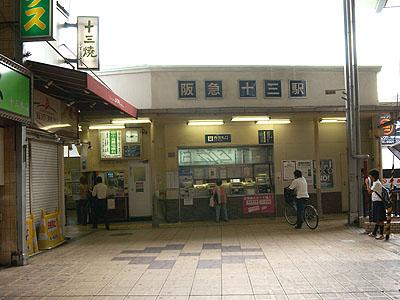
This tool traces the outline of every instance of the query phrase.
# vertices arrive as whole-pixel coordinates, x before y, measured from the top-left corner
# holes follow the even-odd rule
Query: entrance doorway
[[[131,162],[129,165],[129,217],[152,217],[152,205],[150,191],[150,185],[149,162]]]

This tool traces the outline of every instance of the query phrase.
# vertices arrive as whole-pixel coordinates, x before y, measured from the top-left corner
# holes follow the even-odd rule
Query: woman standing
[[[223,217],[225,222],[229,221],[228,220],[227,205],[227,198],[225,189],[222,186],[222,180],[218,179],[216,183],[218,185],[214,188],[213,193],[214,204],[216,213],[216,223],[220,222],[220,221],[221,207],[222,209]]]

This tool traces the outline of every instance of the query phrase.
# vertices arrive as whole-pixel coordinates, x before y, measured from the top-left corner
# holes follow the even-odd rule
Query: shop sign
[[[5,111],[29,118],[30,116],[31,92],[31,84],[30,77],[22,74],[16,71],[11,68],[0,62],[0,109]]]
[[[205,94],[206,98],[217,98],[222,99],[223,97],[222,81],[220,80],[215,80],[213,81],[205,81]]]
[[[206,134],[205,137],[205,143],[230,143],[231,141],[231,134]]]
[[[77,133],[77,112],[75,107],[66,105],[65,103],[55,98],[45,94],[37,90],[34,90],[33,113],[33,121],[36,127],[43,129],[44,128],[53,126],[54,128],[46,130],[53,132],[56,132],[65,136],[76,137]],[[64,127],[58,128],[52,125],[57,125],[60,124],[70,125]]]
[[[320,176],[321,188],[332,188],[334,187],[333,178],[333,163],[332,159],[324,159],[320,161]]]
[[[240,98],[256,98],[257,94],[256,87],[256,80],[239,80],[239,94]]]
[[[101,159],[105,159],[122,158],[122,142],[121,144],[122,139],[121,137],[122,133],[121,130],[104,130],[100,132],[101,154]]]
[[[389,124],[385,126],[382,127],[383,131],[383,135],[381,138],[381,144],[384,145],[389,145],[394,144],[398,142],[400,142],[400,126],[399,122],[394,123],[396,124]],[[380,116],[378,127],[379,126],[381,126],[386,123],[391,121],[392,118],[390,114],[384,114]]]
[[[303,98],[307,97],[307,81],[305,80],[289,80],[289,97],[292,98]]]
[[[77,47],[78,58],[77,69],[84,69],[99,70],[99,18],[95,16],[86,17],[80,16],[77,19],[77,27],[78,25],[77,34]]]
[[[282,96],[281,81],[282,80],[265,80],[264,83],[264,97],[269,98],[279,98]]]
[[[190,81],[178,81],[178,98],[181,99],[195,99],[196,97],[196,81],[192,80],[188,80]]]
[[[258,130],[258,143],[261,144],[273,144],[274,142],[273,130]]]
[[[53,20],[53,5],[52,0],[23,0],[19,2],[21,6],[20,17],[20,35],[23,40],[53,40],[52,34]]]
[[[263,194],[261,195],[244,196],[243,199],[243,214],[247,214],[268,213],[274,213],[275,211],[275,202],[274,195],[272,194]]]

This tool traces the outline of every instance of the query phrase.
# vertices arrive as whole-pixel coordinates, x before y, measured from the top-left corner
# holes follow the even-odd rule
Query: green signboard
[[[109,136],[110,143],[110,147],[109,151],[111,155],[114,155],[118,153],[117,149],[117,131],[110,131]]]
[[[52,40],[52,0],[21,0],[21,11],[20,20],[21,18],[20,26],[21,38],[24,40]]]
[[[30,118],[30,77],[22,74],[1,63],[0,64],[0,110],[2,110],[16,114],[25,117]]]

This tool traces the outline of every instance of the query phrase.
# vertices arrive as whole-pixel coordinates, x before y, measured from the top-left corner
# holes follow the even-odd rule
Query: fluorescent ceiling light
[[[320,120],[320,123],[345,123],[346,121],[346,117],[325,117]]]
[[[262,121],[257,121],[256,124],[259,125],[279,125],[290,124],[291,122],[291,120],[289,119],[272,119],[268,120]]]
[[[72,125],[68,124],[54,124],[52,125],[45,126],[40,128],[43,130],[47,130],[46,131],[51,129],[62,128],[70,127]]]
[[[151,120],[149,118],[145,118],[129,119],[125,118],[127,119],[116,119],[112,120],[112,124],[138,124],[147,123],[151,123]]]
[[[124,125],[120,125],[106,124],[99,124],[95,125],[89,126],[89,130],[93,130],[97,129],[101,130],[102,129],[124,129],[125,127]]]
[[[238,122],[255,121],[265,121],[270,120],[270,117],[268,116],[233,116],[231,120],[233,122]]]
[[[187,124],[187,125],[192,126],[199,126],[216,125],[223,125],[224,123],[224,121],[222,120],[189,120]]]

